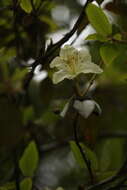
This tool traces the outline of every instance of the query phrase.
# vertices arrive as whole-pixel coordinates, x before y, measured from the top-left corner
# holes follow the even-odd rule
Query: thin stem
[[[88,92],[90,88],[94,82],[98,74],[93,74],[89,82],[89,84],[87,88],[87,90],[86,88],[82,94],[82,96],[85,96]],[[103,65],[102,64],[102,62],[100,62],[99,66]]]
[[[87,190],[99,190],[104,187],[104,186],[114,182],[115,181],[120,179],[122,181],[118,184],[116,185],[124,184],[125,180],[127,180],[127,175],[126,177],[127,171],[127,157],[125,161],[123,164],[116,174],[116,175],[113,176],[109,178],[94,185],[87,188]],[[109,190],[112,188],[110,187],[108,190]]]
[[[16,54],[16,58],[19,64],[20,64],[20,44],[21,46],[20,39],[20,34],[19,36],[20,33],[19,32],[17,18],[17,12],[18,0],[13,0],[13,20],[14,18],[13,28],[15,36],[15,42]]]
[[[91,184],[95,183],[94,182],[94,178],[92,170],[90,161],[87,159],[85,152],[82,148],[79,142],[78,137],[78,130],[77,132],[78,122],[79,115],[77,112],[76,114],[73,126],[74,132],[74,137],[76,144],[79,149],[85,163],[87,167],[89,173]]]

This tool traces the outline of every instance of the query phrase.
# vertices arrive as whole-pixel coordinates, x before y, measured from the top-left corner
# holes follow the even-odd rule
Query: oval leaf
[[[125,142],[120,139],[114,139],[108,140],[110,139],[106,140],[104,144],[101,152],[100,165],[100,170],[104,172],[104,171],[108,171],[109,169],[112,170],[118,169],[121,165],[123,161],[123,152],[124,154],[123,149],[123,142]]]
[[[97,33],[93,33],[95,34],[91,34],[87,36],[85,40],[95,40],[103,42],[105,42],[109,40],[105,37]]]
[[[97,170],[98,168],[98,161],[95,153],[92,151],[82,143],[80,143],[80,145],[84,151],[85,154],[88,160],[90,161],[92,169]],[[84,160],[78,147],[75,142],[76,141],[70,141],[70,143],[71,149],[77,162],[80,166],[82,168],[87,168],[87,167]]]
[[[97,32],[99,34],[103,36],[107,36],[111,34],[112,32],[112,26],[109,22],[107,17],[104,13],[102,9],[91,3],[87,6],[86,11],[86,13],[91,24]]]
[[[98,168],[98,160],[96,154],[89,148],[82,143],[81,144],[82,148],[86,153],[86,155],[91,164],[91,167],[95,170],[99,169]]]
[[[100,54],[104,62],[104,63],[109,64],[110,64],[119,56],[121,52],[119,47],[114,44],[108,44],[106,45],[101,47],[100,50]]]
[[[31,190],[32,188],[32,182],[31,178],[27,178],[23,179],[20,183],[20,190]]]
[[[22,157],[21,158],[19,162],[19,166],[24,176],[28,176],[32,177],[34,174],[35,170],[36,170],[39,158],[38,152],[37,149],[35,142],[32,141],[26,148],[24,152]]]
[[[82,156],[78,147],[74,141],[70,141],[70,146],[73,153],[75,159],[81,168],[85,168],[86,167]]]
[[[30,0],[21,0],[20,3],[21,8],[27,13],[30,13],[32,11],[32,7],[31,2]]]

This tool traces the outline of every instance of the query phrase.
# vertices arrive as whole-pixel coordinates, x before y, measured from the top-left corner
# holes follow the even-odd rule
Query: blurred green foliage
[[[74,110],[70,108],[64,119],[59,115],[64,106],[70,99],[74,92],[74,85],[75,81],[70,80],[66,80],[54,86],[51,79],[53,71],[49,69],[49,64],[52,59],[58,55],[60,46],[55,51],[54,40],[50,39],[53,33],[59,34],[62,30],[70,31],[70,26],[73,19],[79,15],[83,6],[80,1],[66,0],[62,1],[56,0],[5,0],[1,0],[0,3],[0,162],[1,166],[0,171],[0,190],[15,190],[19,184],[20,190],[30,190],[35,188],[44,189],[55,189],[60,186],[66,189],[77,189],[91,184],[90,183],[88,171],[81,154],[74,140],[73,129],[73,123],[75,116]],[[126,158],[127,116],[127,35],[127,5],[126,0],[114,0],[108,3],[104,0],[95,1],[103,6],[99,7],[91,3],[87,8],[82,21],[77,27],[77,39],[72,43],[75,47],[78,40],[83,35],[81,41],[80,48],[87,46],[91,52],[92,60],[95,64],[100,64],[104,71],[102,75],[97,80],[97,88],[89,91],[85,99],[94,99],[99,103],[102,109],[102,114],[99,118],[94,113],[86,120],[80,116],[79,119],[79,132],[78,136],[83,150],[85,152],[93,170],[96,183],[115,175],[122,165]],[[40,60],[38,65],[42,65],[41,70],[34,74],[34,76],[27,87],[25,85],[29,78],[31,71],[32,62],[33,62],[44,55],[52,49],[51,54],[45,59]],[[54,20],[52,12],[63,5],[69,12],[69,18],[65,21],[59,20],[61,15],[57,15],[58,20]],[[91,74],[86,77],[82,75],[78,77],[80,89],[85,88],[91,77]],[[42,70],[47,72],[48,76],[44,79],[39,81],[35,78],[42,73]],[[90,24],[92,28],[88,31],[87,38],[84,34]],[[125,170],[125,177],[127,173]]]

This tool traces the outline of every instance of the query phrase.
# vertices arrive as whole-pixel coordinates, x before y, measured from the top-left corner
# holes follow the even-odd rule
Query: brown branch
[[[123,164],[116,174],[113,176],[109,178],[98,183],[87,188],[87,190],[99,190],[105,186],[106,185],[108,185],[116,181],[116,180],[120,180],[122,181],[115,186],[122,184],[120,185],[124,184],[125,180],[127,180],[127,158],[126,158]],[[110,188],[112,187],[108,188],[106,189],[108,190],[112,189]]]
[[[62,45],[69,40],[72,36],[77,30],[81,23],[84,18],[85,12],[85,10],[88,4],[92,2],[94,0],[87,0],[86,4],[84,6],[78,19],[70,32],[66,34],[63,38],[54,44],[52,45],[51,46],[46,52],[45,55],[39,56],[35,61],[32,66],[32,69],[30,73],[29,72],[29,76],[25,82],[24,87],[24,89],[27,89],[31,80],[32,80],[34,73],[34,69],[35,71],[36,66],[42,63],[44,65],[47,61],[47,60],[55,51],[61,47],[61,45]]]

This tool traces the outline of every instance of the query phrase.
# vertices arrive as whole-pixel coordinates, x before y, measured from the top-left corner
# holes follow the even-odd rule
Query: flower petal
[[[85,63],[86,62],[91,62],[91,56],[88,50],[89,49],[83,49],[79,51],[78,54],[78,63],[81,64]]]
[[[62,64],[64,64],[64,61],[59,57],[55,57],[57,58],[54,58],[50,64],[50,68],[59,67],[61,67]]]
[[[89,73],[94,73],[99,74],[103,72],[103,71],[100,67],[99,65],[98,67],[98,65],[91,62],[92,63],[88,62],[86,63],[85,63],[81,65],[79,65],[78,69],[78,73],[86,73],[84,74]]]
[[[53,76],[53,83],[56,84],[60,82],[66,78],[68,78],[68,73],[63,70],[61,70],[59,71],[54,73]]]
[[[71,56],[75,55],[76,52],[78,52],[75,48],[69,45],[65,45],[61,50],[60,53],[60,57],[66,60],[67,60],[69,56]]]
[[[94,109],[95,113],[97,113],[99,115],[103,114],[102,113],[102,111],[100,105],[95,101],[94,100],[95,104],[95,111]]]
[[[95,106],[95,102],[91,100],[85,100],[83,101],[75,100],[73,107],[74,105],[74,107],[79,113],[80,114],[85,118],[87,118],[91,115],[94,110]]]
[[[70,102],[67,102],[64,107],[60,114],[61,117],[65,117],[66,114],[68,110]]]

